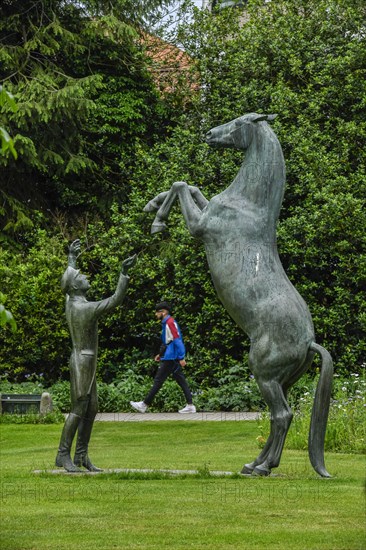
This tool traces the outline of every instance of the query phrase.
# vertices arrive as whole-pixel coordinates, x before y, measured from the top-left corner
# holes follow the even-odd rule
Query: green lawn
[[[99,466],[106,468],[199,469],[202,473],[201,477],[160,478],[158,473],[142,476],[136,475],[106,474],[95,476],[56,476],[48,474],[36,475],[34,469],[52,469],[62,425],[0,425],[1,439],[1,550],[54,550],[167,549],[224,550],[229,549],[348,550],[365,548],[365,507],[363,482],[365,461],[362,455],[326,454],[326,466],[334,478],[321,480],[310,467],[306,452],[284,450],[280,468],[269,478],[245,477],[221,478],[207,477],[206,469],[238,472],[244,463],[253,459],[259,452],[255,439],[259,432],[255,422],[191,422],[95,423],[91,445],[91,458]]]

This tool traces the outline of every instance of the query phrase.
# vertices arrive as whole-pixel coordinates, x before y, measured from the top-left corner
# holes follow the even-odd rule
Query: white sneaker
[[[145,413],[147,409],[148,406],[142,401],[140,402],[136,402],[130,401],[130,405],[137,411],[141,413]]]
[[[187,404],[184,408],[178,411],[178,412],[182,414],[191,413],[196,413],[196,407],[192,404]]]

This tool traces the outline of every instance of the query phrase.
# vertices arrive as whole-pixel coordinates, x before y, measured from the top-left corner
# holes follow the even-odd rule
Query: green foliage
[[[218,380],[218,385],[210,387],[198,384],[194,377],[186,373],[187,379],[193,395],[193,400],[198,411],[255,411],[261,409],[265,406],[253,377],[248,374],[240,365],[230,368],[228,373]],[[151,361],[140,360],[131,365],[121,365],[119,372],[115,373],[113,381],[109,383],[97,381],[99,412],[131,412],[130,400],[143,400],[151,387],[157,365],[153,368],[149,368]],[[47,391],[51,394],[54,408],[65,412],[70,412],[70,383],[66,380],[60,380],[50,386],[43,377],[33,376],[27,378],[27,382],[13,383],[4,378],[0,383],[0,392],[7,393],[38,393],[42,391]],[[167,379],[148,411],[155,412],[175,412],[185,404],[184,396],[181,389],[173,379]],[[149,369],[152,374],[145,374]]]
[[[2,336],[1,374],[23,381],[25,376],[30,374],[43,375],[47,379],[57,379],[62,365],[67,366],[69,337],[64,316],[64,299],[60,289],[60,280],[63,270],[63,242],[56,238],[50,239],[44,230],[37,230],[35,234],[35,240],[26,253],[12,253],[8,250],[1,249],[0,276],[5,297],[17,322],[17,330],[14,334],[6,330]]]
[[[94,244],[85,256],[85,271],[97,270],[93,278],[90,298],[96,299],[109,294],[114,287],[122,258],[136,251],[139,255],[136,267],[131,270],[130,288],[122,306],[99,323],[100,342],[99,363],[99,372],[102,378],[112,379],[110,375],[118,371],[118,365],[127,365],[141,359],[146,362],[138,365],[147,373],[146,360],[154,357],[159,347],[160,329],[154,318],[154,305],[158,299],[166,298],[174,303],[174,312],[181,326],[188,352],[188,373],[196,382],[210,385],[231,366],[243,361],[243,338],[235,324],[222,311],[207,273],[206,261],[200,244],[192,240],[182,222],[175,228],[179,231],[178,244],[172,239],[162,241],[160,237],[152,241],[149,235],[149,220],[141,214],[145,199],[133,191],[130,203],[135,206],[129,210],[114,205],[110,215],[111,226],[107,228],[102,222],[88,225],[88,242]]]
[[[349,379],[345,380],[336,379],[334,398],[330,412],[328,433],[327,434],[326,446],[327,450],[347,452],[359,452],[366,453],[365,423],[366,399],[366,382],[365,377],[361,377],[356,373],[352,373]]]
[[[240,23],[240,10],[225,10],[215,17],[205,11],[198,13],[194,23],[181,30],[180,38],[187,52],[194,57],[204,86],[195,106],[183,119],[170,140],[145,157],[145,173],[150,174],[151,183],[146,189],[147,197],[168,188],[174,180],[180,179],[199,186],[208,198],[220,191],[231,182],[239,166],[239,156],[229,151],[209,151],[202,143],[202,133],[213,126],[251,111],[280,114],[273,125],[284,149],[287,168],[287,189],[278,229],[280,255],[289,277],[308,303],[313,316],[318,341],[328,348],[334,359],[338,373],[360,368],[365,354],[365,303],[363,291],[366,269],[364,249],[365,241],[365,148],[361,146],[366,136],[364,109],[366,93],[365,62],[364,3],[358,0],[336,1],[281,0],[277,2],[248,2],[249,19],[244,24]],[[176,265],[183,264],[182,246],[191,247],[186,256],[185,287],[197,295],[198,309],[202,310],[204,302],[201,298],[206,279],[203,265],[197,265],[197,249],[182,233],[181,225],[174,214],[170,219],[170,237],[164,238],[172,243]],[[188,312],[193,307],[184,294]],[[211,307],[215,298],[211,295],[208,299]],[[221,339],[228,333],[220,328]],[[230,345],[230,353],[238,348]],[[173,274],[177,280],[178,267]]]
[[[224,376],[218,379],[217,386],[207,387],[197,392],[197,396],[194,398],[194,402],[199,410],[210,411],[255,411],[263,409],[265,405],[253,376],[248,373],[241,365],[236,365],[226,370]]]
[[[4,300],[4,296],[1,292],[0,295],[0,327],[3,327],[8,324],[15,333],[17,327],[16,322],[12,314],[8,309],[7,311],[2,303]]]
[[[3,153],[0,158],[3,176],[4,209],[0,213],[3,231],[13,236],[28,228],[8,222],[21,210],[27,218],[30,208],[46,209],[69,208],[70,214],[88,209],[106,210],[113,196],[125,200],[128,187],[128,175],[133,167],[135,142],[140,139],[150,140],[155,131],[163,125],[164,111],[148,71],[140,36],[143,24],[159,6],[169,5],[169,1],[160,0],[132,3],[123,1],[113,2],[65,2],[58,0],[44,0],[39,4],[29,0],[2,2],[0,9],[0,79],[6,83],[6,91],[2,89],[0,98]],[[13,109],[13,97],[17,103],[17,110]],[[7,130],[15,137],[10,140]]]
[[[101,321],[98,372],[99,382],[115,385],[128,370],[151,380],[160,333],[153,314],[154,303],[163,298],[170,300],[183,331],[188,352],[187,374],[203,407],[244,408],[251,384],[247,367],[248,341],[221,306],[211,282],[203,246],[190,236],[178,207],[172,210],[166,233],[150,236],[152,216],[143,214],[145,203],[179,179],[198,186],[209,200],[232,182],[242,160],[239,152],[210,150],[202,138],[209,128],[251,111],[279,114],[273,125],[283,147],[287,166],[287,189],[278,229],[279,250],[287,274],[310,306],[318,340],[332,353],[337,374],[360,372],[365,352],[365,302],[363,290],[366,273],[364,247],[365,207],[365,62],[364,3],[359,0],[281,0],[265,3],[255,0],[248,2],[249,20],[239,25],[240,10],[225,10],[216,15],[199,10],[178,29],[178,39],[192,59],[192,68],[200,77],[203,87],[190,89],[189,97],[172,112],[173,102],[159,96],[148,73],[142,47],[131,37],[137,35],[129,17],[110,18],[104,3],[92,3],[101,20],[80,19],[81,4],[54,2],[59,11],[42,26],[33,11],[21,10],[15,1],[9,24],[15,33],[14,58],[8,59],[6,43],[1,51],[9,77],[9,87],[20,105],[17,114],[2,106],[10,134],[17,136],[18,161],[6,155],[6,208],[0,205],[0,216],[7,220],[9,231],[18,231],[18,249],[2,251],[0,275],[7,306],[18,320],[19,333],[6,332],[0,368],[18,381],[28,372],[44,373],[51,383],[67,375],[70,341],[65,322],[59,279],[66,262],[66,243],[80,236],[85,250],[79,261],[81,269],[92,277],[91,299],[98,300],[113,293],[122,260],[136,251],[139,263],[131,270],[130,286],[123,305]],[[24,217],[24,185],[34,198],[40,191],[48,206],[57,207],[51,220],[37,214]],[[29,23],[28,47],[18,40],[21,17]],[[251,394],[251,408],[260,408],[260,396]],[[5,22],[1,17],[0,39],[5,40]],[[173,408],[177,401],[168,394],[165,401]],[[29,81],[18,70],[23,60]],[[313,368],[303,385],[310,384],[315,372]],[[49,69],[41,71],[41,54]],[[121,44],[116,37],[125,32],[125,40]],[[107,397],[118,407],[118,397]],[[52,251],[46,262],[46,250]]]
[[[4,154],[9,150],[15,159],[17,159],[17,153],[12,139],[4,127],[0,125],[1,147],[1,153]],[[6,90],[4,88],[1,84],[0,87],[0,108],[7,104],[12,111],[12,112],[16,112],[17,108],[17,105],[12,94]]]
[[[13,382],[2,376],[0,380],[0,393],[21,394],[39,394],[43,392],[44,388],[44,384],[43,380],[41,381],[40,377],[31,376],[27,376],[27,381],[20,383]]]
[[[243,378],[242,368],[237,367],[231,369],[228,375],[219,380],[219,386],[202,388],[193,378],[187,376],[188,382],[192,390],[194,403],[199,411],[254,411],[262,409],[264,405],[259,393],[258,387],[252,378],[247,379]],[[151,387],[153,381],[152,376],[139,374],[130,369],[126,364],[122,374],[116,377],[112,383],[97,382],[99,412],[131,412],[130,401],[143,399]],[[70,412],[70,383],[65,380],[48,385],[42,377],[36,377],[37,381],[32,382],[29,378],[27,382],[17,383],[12,383],[5,379],[0,382],[0,392],[7,393],[38,393],[46,390],[51,394],[54,408],[64,412]],[[155,412],[175,412],[185,404],[184,396],[180,388],[174,380],[168,379],[156,397],[152,406],[148,411]],[[140,372],[144,369],[140,368]]]
[[[56,424],[64,422],[65,416],[59,411],[53,411],[43,415],[39,414],[11,414],[5,413],[0,416],[0,424]]]
[[[53,384],[48,390],[51,396],[54,407],[64,412],[70,412],[71,408],[70,382],[66,380],[60,380]]]

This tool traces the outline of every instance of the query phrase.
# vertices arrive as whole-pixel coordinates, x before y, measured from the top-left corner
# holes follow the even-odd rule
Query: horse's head
[[[224,124],[211,129],[206,135],[206,141],[209,145],[236,148],[240,150],[246,150],[249,146],[253,138],[253,133],[255,130],[255,126],[258,122],[265,121],[271,121],[278,115],[262,115],[255,113],[250,113]]]

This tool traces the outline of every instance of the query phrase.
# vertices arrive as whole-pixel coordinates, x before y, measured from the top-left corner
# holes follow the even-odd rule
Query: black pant
[[[155,376],[153,385],[151,389],[144,400],[145,404],[150,406],[155,396],[158,392],[164,383],[171,374],[182,389],[186,398],[187,404],[192,404],[192,395],[181,366],[178,360],[162,360],[159,365],[158,370]]]

